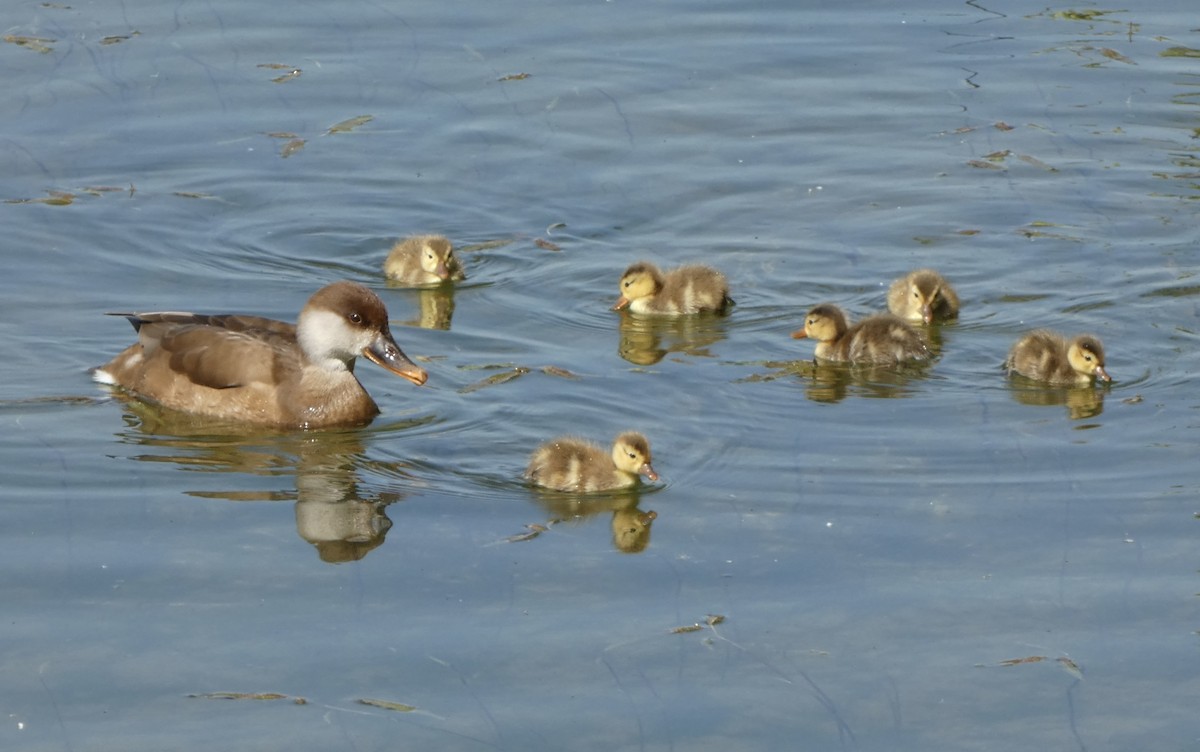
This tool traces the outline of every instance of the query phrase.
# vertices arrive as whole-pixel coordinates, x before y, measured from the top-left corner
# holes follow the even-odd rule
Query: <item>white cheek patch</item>
[[[371,333],[351,328],[340,315],[331,311],[318,311],[305,312],[302,325],[298,326],[297,335],[300,346],[312,360],[327,367],[340,369],[359,355],[372,339]]]

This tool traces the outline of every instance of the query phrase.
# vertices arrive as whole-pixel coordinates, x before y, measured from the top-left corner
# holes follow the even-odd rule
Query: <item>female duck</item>
[[[1061,334],[1047,330],[1037,330],[1024,336],[1012,347],[1004,364],[1010,374],[1016,373],[1031,379],[1052,384],[1091,384],[1095,378],[1108,383],[1111,379],[1105,368],[1105,354],[1100,340],[1093,335],[1079,335],[1069,340]]]
[[[676,316],[708,312],[723,313],[733,304],[725,277],[715,269],[702,265],[686,265],[663,274],[653,263],[637,262],[626,269],[619,283],[620,297],[611,310],[627,309],[636,314]]]
[[[890,286],[887,298],[888,308],[891,313],[910,322],[922,322],[928,325],[935,320],[942,321],[954,318],[959,314],[959,299],[953,287],[937,272],[931,269],[918,269],[896,280]]]
[[[376,294],[360,284],[340,280],[319,290],[306,303],[295,325],[255,316],[160,313],[123,314],[137,330],[138,340],[92,374],[96,381],[121,387],[146,401],[208,418],[283,428],[309,428],[366,424],[380,412],[376,404],[355,377],[352,369],[359,355],[420,386],[428,375],[402,352],[390,333],[386,308]]]
[[[894,365],[908,361],[923,361],[930,357],[930,351],[918,332],[898,317],[888,314],[880,314],[864,319],[854,326],[849,326],[844,313],[834,304],[821,304],[811,309],[806,315],[804,328],[793,333],[792,338],[811,338],[817,341],[814,358],[828,361],[870,365]]]
[[[525,476],[536,485],[560,491],[582,493],[626,488],[639,482],[639,476],[644,476],[653,482],[659,478],[652,466],[649,443],[642,434],[634,432],[624,432],[617,437],[610,453],[590,442],[572,437],[560,437],[542,444],[532,454]]]
[[[466,277],[448,239],[439,235],[420,235],[401,240],[394,245],[384,263],[384,273],[390,280],[411,286],[434,285],[449,281],[461,281]]]

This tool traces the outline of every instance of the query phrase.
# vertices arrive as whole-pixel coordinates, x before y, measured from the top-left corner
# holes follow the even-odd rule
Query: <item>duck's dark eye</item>
[[[363,317],[360,313],[356,312],[352,312],[348,317],[351,322],[355,324],[363,324]]]
[[[628,288],[632,283],[632,281],[628,280],[627,280],[623,282],[623,287]]]

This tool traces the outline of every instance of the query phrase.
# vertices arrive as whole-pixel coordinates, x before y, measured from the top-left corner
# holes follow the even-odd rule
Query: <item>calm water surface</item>
[[[111,5],[16,2],[6,15],[0,213],[3,222],[0,543],[0,747],[19,750],[532,749],[659,750],[1184,750],[1197,748],[1198,439],[1197,126],[1200,34],[1191,0],[1154,0],[1127,11],[1027,3],[726,3],[540,2],[150,3]],[[252,434],[173,420],[96,388],[86,375],[134,337],[112,310],[246,311],[291,320],[311,292],[336,277],[367,282],[386,299],[399,343],[431,371],[422,389],[364,363],[358,373],[384,412],[369,428],[287,435]],[[808,305],[835,300],[857,317],[880,308],[890,279],[925,264],[945,271],[966,301],[961,320],[932,331],[942,357],[923,372],[855,372],[811,366],[811,343],[789,339]],[[530,491],[519,474],[537,442],[570,431],[603,441],[630,427],[649,435],[662,482],[630,495],[576,501]],[[738,305],[727,319],[652,325],[609,312],[621,269],[642,257],[667,265],[706,260],[728,273]],[[1007,382],[998,366],[1012,340],[1035,325],[1100,334],[1108,346],[1111,388],[1060,391]],[[445,232],[461,247],[470,278],[451,293],[389,288],[378,271],[390,242],[411,232]],[[216,699],[216,693],[276,693],[281,699]]]

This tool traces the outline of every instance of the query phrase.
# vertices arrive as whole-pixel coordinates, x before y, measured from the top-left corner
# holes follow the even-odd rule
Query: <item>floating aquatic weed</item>
[[[6,35],[0,39],[6,42],[14,44],[39,53],[45,54],[54,50],[49,45],[56,42],[57,39],[18,35]]]
[[[244,700],[260,700],[269,701],[285,699],[289,699],[289,695],[278,693],[212,692],[206,693],[198,693],[188,694],[187,697],[201,699]],[[296,698],[299,704],[305,704],[302,698]]]
[[[1050,172],[1058,172],[1057,169],[1038,159],[1029,155],[1020,154],[1017,158],[1033,166],[1038,167]]]
[[[367,698],[361,698],[356,701],[360,704],[398,712],[412,712],[417,710],[417,707],[397,702]]]
[[[720,614],[707,614],[703,624],[698,622],[690,625],[686,625],[674,628],[669,632],[672,634],[684,634],[703,630],[707,627],[711,628],[723,623],[727,617]]]
[[[499,239],[470,245],[456,250],[456,252],[464,253],[495,249],[509,245],[515,241],[512,237],[508,239]]]
[[[332,126],[326,131],[326,135],[349,132],[371,121],[375,118],[370,115],[361,115],[338,123]]]
[[[502,373],[494,374],[482,380],[459,389],[458,392],[462,394],[469,393],[481,389],[505,383],[521,377],[529,373],[530,369],[525,367],[517,366],[508,371]]]
[[[1093,21],[1101,19],[1103,16],[1124,11],[1101,10],[1099,9],[1085,10],[1070,10],[1056,11],[1050,14],[1050,17],[1059,20],[1086,21]],[[1115,19],[1110,23],[1119,23]]]
[[[1117,51],[1110,48],[1101,48],[1099,51],[1104,57],[1131,65],[1136,65],[1136,62]]]
[[[132,39],[133,37],[140,36],[140,32],[135,30],[129,34],[123,35],[112,35],[103,37],[98,43],[102,45],[111,45],[120,43]]]
[[[295,138],[284,144],[280,153],[281,158],[287,158],[303,149],[306,143],[306,140],[301,138]]]
[[[555,251],[562,251],[561,246],[558,245],[548,240],[542,238],[538,238],[533,242],[539,247],[546,250]]]

